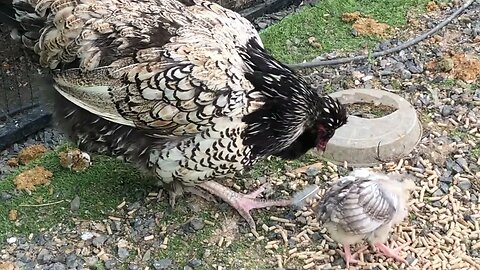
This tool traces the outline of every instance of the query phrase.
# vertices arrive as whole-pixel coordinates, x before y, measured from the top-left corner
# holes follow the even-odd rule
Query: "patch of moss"
[[[48,152],[42,157],[20,168],[15,172],[0,182],[0,192],[7,192],[14,195],[12,199],[2,203],[0,210],[0,231],[4,232],[21,233],[27,235],[32,232],[36,232],[44,228],[48,228],[58,223],[73,224],[72,217],[78,217],[88,219],[96,219],[105,218],[123,200],[132,201],[142,199],[152,186],[152,182],[145,179],[132,167],[118,160],[102,156],[93,156],[93,164],[86,172],[75,173],[60,166],[57,154],[68,146],[63,146],[54,151]],[[26,192],[14,190],[14,179],[19,173],[40,164],[53,173],[49,185],[39,187],[30,195]],[[75,213],[70,210],[70,202],[78,195],[80,199],[80,208]],[[16,221],[9,221],[8,212],[15,208],[18,212],[18,217]],[[5,234],[0,234],[0,242],[4,242]]]
[[[356,36],[352,35],[352,24],[342,21],[342,14],[357,11],[378,21],[385,23],[394,28],[405,26],[407,22],[406,18],[407,12],[414,10],[423,11],[429,0],[400,0],[396,1],[380,0],[369,1],[351,0],[338,1],[334,0],[322,0],[312,7],[305,7],[301,12],[295,13],[285,18],[280,22],[261,32],[261,37],[267,49],[279,60],[290,63],[313,59],[320,54],[334,50],[344,50],[349,51],[361,48],[371,48],[381,39],[377,37]],[[308,40],[313,37],[319,45],[313,47]]]

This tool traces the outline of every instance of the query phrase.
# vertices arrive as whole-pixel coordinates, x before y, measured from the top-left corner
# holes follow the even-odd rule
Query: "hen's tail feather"
[[[15,11],[11,0],[0,0],[0,23],[4,23],[19,29],[20,25],[19,23],[16,19],[15,15]]]
[[[152,167],[155,164],[149,164],[150,156],[155,153],[155,149],[158,149],[166,143],[165,139],[151,137],[148,130],[142,130],[108,121],[79,107],[68,100],[56,91],[51,91],[55,103],[53,115],[54,123],[74,141],[82,151],[98,153],[117,157],[134,164],[138,168],[149,174],[153,172]]]
[[[25,46],[32,49],[36,41],[40,35],[40,31],[45,25],[47,13],[41,15],[36,13],[35,8],[29,0],[18,0],[14,1],[10,0],[0,0],[0,23],[4,23],[13,27],[14,29],[11,34],[14,39],[22,41]]]

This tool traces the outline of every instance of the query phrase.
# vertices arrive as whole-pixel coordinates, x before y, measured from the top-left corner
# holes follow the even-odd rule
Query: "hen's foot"
[[[344,245],[344,258],[346,265],[347,270],[351,264],[357,264],[359,261],[357,259],[358,256],[369,247],[365,246],[362,247],[352,255],[350,250],[350,246],[348,245]]]
[[[229,204],[238,211],[241,216],[247,221],[252,230],[256,230],[256,225],[254,220],[250,214],[250,210],[257,208],[264,208],[274,206],[287,206],[291,204],[291,200],[270,200],[256,199],[260,194],[266,190],[266,184],[263,185],[258,189],[248,194],[242,194],[234,191],[216,182],[212,181],[208,181],[198,185],[207,191],[212,194],[216,195]]]
[[[375,244],[375,246],[384,256],[392,258],[403,263],[408,264],[406,260],[403,258],[399,256],[399,252],[405,247],[408,246],[409,243],[405,243],[396,248],[392,249],[382,243],[379,243]]]

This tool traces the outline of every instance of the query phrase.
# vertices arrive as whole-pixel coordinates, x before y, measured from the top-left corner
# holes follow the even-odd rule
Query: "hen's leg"
[[[396,248],[392,249],[382,243],[376,243],[375,246],[384,256],[388,257],[393,258],[398,261],[408,264],[406,260],[403,258],[399,256],[399,252],[405,247],[409,244],[407,243],[405,243]]]
[[[258,189],[249,194],[242,194],[234,191],[216,182],[212,181],[207,181],[199,185],[199,186],[212,194],[216,195],[236,209],[239,213],[247,222],[251,228],[251,229],[255,230],[256,228],[255,222],[250,214],[250,210],[257,208],[262,208],[274,206],[287,206],[291,204],[291,200],[268,200],[256,199],[265,189],[266,184],[263,185]]]

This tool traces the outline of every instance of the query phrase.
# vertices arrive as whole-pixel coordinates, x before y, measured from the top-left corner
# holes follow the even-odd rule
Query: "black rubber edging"
[[[38,106],[32,109],[21,112],[18,116],[14,116],[6,122],[4,126],[0,128],[0,151],[4,150],[9,146],[19,141],[23,140],[30,135],[35,133],[41,130],[49,125],[51,121],[51,114]]]
[[[239,14],[251,21],[255,20],[257,18],[266,14],[273,13],[279,11],[288,7],[292,5],[298,5],[304,0],[266,0],[262,3],[260,3],[248,8],[238,11]]]

